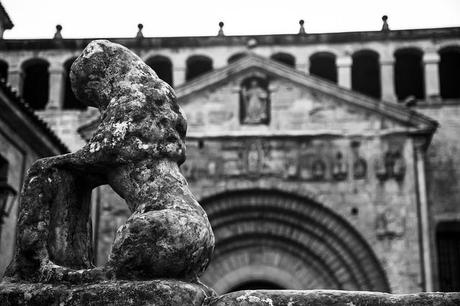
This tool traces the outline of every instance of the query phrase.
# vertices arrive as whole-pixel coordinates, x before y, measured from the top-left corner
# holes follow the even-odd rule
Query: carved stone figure
[[[242,105],[242,123],[249,124],[259,124],[268,122],[268,100],[269,96],[268,94],[268,90],[262,86],[257,78],[251,78],[248,85],[243,85],[241,92]]]
[[[214,246],[214,236],[205,212],[195,199],[179,169],[179,165],[185,161],[185,147],[186,121],[171,87],[157,77],[154,71],[137,56],[126,48],[103,40],[91,42],[72,65],[71,74],[72,87],[77,97],[88,106],[98,107],[101,114],[101,121],[95,133],[88,143],[77,152],[39,160],[31,167],[26,178],[21,196],[16,253],[7,273],[8,277],[37,282],[62,282],[81,283],[107,279],[136,279],[173,278],[188,281],[196,280],[208,265]],[[94,269],[92,261],[91,225],[89,214],[91,189],[103,184],[109,184],[127,203],[132,213],[128,220],[118,229],[107,266]]]

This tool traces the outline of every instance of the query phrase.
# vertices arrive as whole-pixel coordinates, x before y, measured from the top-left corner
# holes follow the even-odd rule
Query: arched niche
[[[193,55],[188,58],[186,62],[186,81],[189,81],[208,72],[213,70],[213,63],[212,59],[206,56],[202,55]]]
[[[8,70],[9,66],[7,62],[5,61],[0,59],[0,79],[3,79],[6,83],[8,80]]]
[[[288,53],[280,52],[273,54],[270,58],[273,60],[286,65],[290,67],[295,68],[296,64],[296,60],[294,56]]]
[[[167,83],[171,86],[173,86],[173,66],[171,61],[168,57],[160,55],[156,55],[151,57],[150,57],[145,61],[147,65],[151,67],[156,73],[160,79],[161,79]]]
[[[355,52],[352,57],[353,62],[352,67],[352,89],[356,91],[364,94],[378,99],[381,98],[381,87],[380,72],[379,55],[377,52],[370,50],[360,50],[362,51]]]
[[[43,59],[36,58],[25,61],[22,65],[23,77],[22,95],[24,99],[33,109],[38,110],[42,110],[45,108],[49,98],[49,70],[48,72],[49,63]]]
[[[460,98],[460,47],[456,46],[446,47],[440,50],[439,76],[440,80],[440,94],[443,99],[456,99]]]
[[[287,289],[337,289],[352,290],[389,291],[388,280],[380,263],[371,248],[360,234],[343,218],[324,206],[307,198],[276,190],[266,190],[253,189],[225,192],[199,201],[207,213],[216,237],[216,245],[213,260],[202,278],[204,282],[213,286],[219,294],[227,292],[251,282],[268,282]]]
[[[77,99],[73,92],[71,87],[70,74],[71,65],[72,65],[76,58],[77,57],[75,57],[68,59],[64,64],[64,92],[63,109],[70,110],[86,110],[87,106]]]
[[[404,48],[396,51],[394,55],[395,57],[394,72],[395,92],[399,101],[403,101],[411,97],[422,100],[425,98],[424,87],[424,72],[422,58],[423,54],[418,48]]]
[[[328,80],[332,82],[337,83],[337,74],[336,61],[336,57],[333,53],[327,52],[319,52],[314,54],[310,57],[310,61],[309,70],[310,74]]]
[[[230,56],[227,61],[228,64],[232,63],[246,56],[248,54],[244,52],[238,52],[240,53],[236,53]]]

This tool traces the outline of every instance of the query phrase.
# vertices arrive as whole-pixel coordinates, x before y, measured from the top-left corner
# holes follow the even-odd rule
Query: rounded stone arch
[[[309,74],[328,80],[332,82],[337,83],[338,78],[336,62],[337,56],[334,52],[328,51],[319,51],[310,55],[309,60]]]
[[[425,99],[424,73],[423,62],[423,50],[417,47],[408,47],[397,48],[394,53],[395,62],[394,65],[394,76],[395,92],[399,101],[403,101],[411,97],[415,97],[417,99]]]
[[[82,111],[87,109],[87,107],[84,103],[77,99],[71,87],[70,74],[71,67],[73,63],[77,58],[79,56],[74,56],[69,58],[63,63],[64,75],[64,97],[62,105],[62,108],[66,110],[78,110]]]
[[[235,53],[228,57],[227,62],[229,64],[234,62],[246,56],[247,56],[248,53],[246,52],[239,52]]]
[[[21,63],[21,69],[23,77],[22,84],[22,95],[25,101],[35,110],[41,110],[45,108],[49,98],[49,69],[50,63],[45,59],[36,57],[34,58],[29,58]]]
[[[381,97],[380,63],[379,61],[380,55],[377,51],[370,49],[361,49],[356,51],[352,55],[352,90],[354,90],[378,99]]]
[[[187,58],[186,63],[186,74],[185,78],[187,82],[195,78],[213,70],[213,59],[209,56],[202,54],[198,54],[196,55],[192,55]]]
[[[278,52],[273,54],[269,57],[273,60],[288,66],[294,68],[295,68],[296,64],[296,60],[295,56],[289,53],[283,52]]]
[[[248,189],[230,191],[206,198],[200,201],[207,213],[216,237],[216,245],[213,260],[201,280],[210,284],[221,294],[241,284],[253,281],[266,281],[287,289],[334,289],[379,291],[390,292],[389,284],[385,273],[373,251],[365,240],[351,224],[330,209],[308,198],[277,190]]]
[[[4,80],[5,82],[6,83],[8,79],[8,70],[9,66],[8,62],[2,59],[0,59],[0,79]]]
[[[440,94],[443,99],[460,99],[460,45],[447,45],[439,49],[440,60],[439,65],[439,70]]]
[[[166,56],[158,54],[155,54],[150,56],[144,60],[146,64],[152,68],[157,74],[159,78],[166,82],[171,86],[173,86],[173,66],[172,62],[170,58]]]

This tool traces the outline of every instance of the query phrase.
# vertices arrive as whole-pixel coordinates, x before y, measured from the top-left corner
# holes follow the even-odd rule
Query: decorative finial
[[[54,39],[62,39],[62,33],[61,35],[62,27],[59,23],[57,26],[56,24],[56,33],[54,35]]]
[[[143,24],[139,23],[138,26],[138,31],[136,35],[136,39],[137,38],[139,39],[144,37],[143,32],[142,34]]]
[[[300,27],[299,32],[298,34],[302,34],[300,35],[306,34],[306,32],[304,26],[304,21],[302,18],[299,22]]]
[[[257,41],[255,38],[252,38],[248,40],[247,43],[247,48],[250,49],[254,49],[257,45],[258,42]]]
[[[220,28],[218,32],[218,36],[225,36],[224,32],[223,31],[224,22],[220,21],[219,24],[219,28]]]
[[[386,32],[390,31],[390,29],[388,23],[387,24],[388,17],[387,15],[383,15],[382,18],[383,23],[381,31]]]

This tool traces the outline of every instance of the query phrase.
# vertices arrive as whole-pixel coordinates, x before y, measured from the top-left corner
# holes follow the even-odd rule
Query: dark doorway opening
[[[381,96],[380,75],[380,71],[379,56],[376,52],[368,50],[365,50],[357,52],[353,55],[352,76],[352,89],[356,91],[375,98],[379,99]]]
[[[171,86],[173,86],[173,73],[172,69],[173,69],[172,63],[168,57],[158,55],[156,56],[150,57],[150,58],[146,60],[146,64],[152,68],[156,73],[160,79],[161,79],[167,83]]]
[[[25,100],[33,109],[38,110],[43,110],[48,102],[49,94],[49,74],[48,70],[49,64],[47,61],[40,59],[33,59],[29,60],[23,64],[22,69],[24,73],[23,90],[23,96]]]
[[[2,60],[0,60],[0,79],[2,79],[6,82],[7,82],[8,76],[8,63]]]
[[[206,56],[200,55],[195,55],[190,57],[189,57],[186,62],[186,81],[189,81],[208,72],[213,70],[213,64],[212,59]]]
[[[228,63],[229,64],[238,60],[246,56],[247,54],[242,52],[241,53],[237,53],[230,56],[227,61]]]
[[[456,47],[449,47],[441,50],[440,53],[439,76],[440,78],[440,91],[442,99],[453,99],[460,98],[460,48]]]
[[[412,96],[418,99],[425,99],[424,88],[424,76],[422,58],[422,52],[417,49],[411,48],[396,50],[395,57],[395,64],[394,68],[395,82],[395,89],[398,100],[403,101]]]
[[[311,75],[317,76],[330,81],[337,83],[337,78],[336,59],[334,54],[327,52],[322,52],[314,54],[310,57],[310,66],[309,70]]]
[[[63,109],[72,110],[83,110],[87,109],[87,106],[77,99],[73,92],[72,88],[71,87],[70,75],[69,75],[71,67],[76,58],[77,57],[67,60],[64,64],[64,69],[65,77],[64,75],[65,81],[64,94]]]
[[[296,61],[294,56],[290,54],[281,52],[280,52],[272,55],[271,58],[273,60],[286,65],[290,67],[295,68]]]

